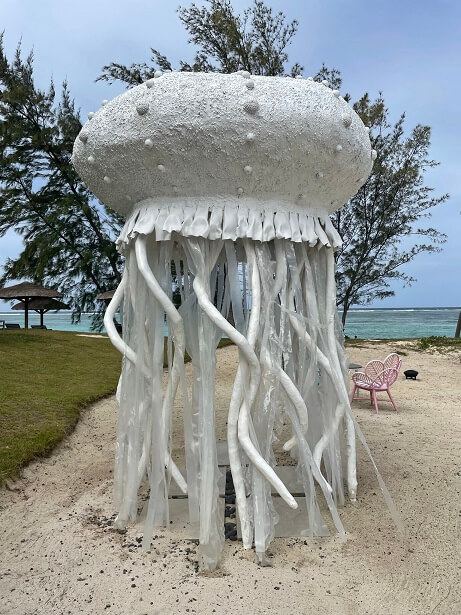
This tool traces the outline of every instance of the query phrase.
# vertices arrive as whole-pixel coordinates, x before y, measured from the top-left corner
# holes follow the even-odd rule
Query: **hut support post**
[[[29,301],[29,297],[28,299],[27,297],[23,299],[25,307],[24,318],[24,328],[27,329],[28,329],[29,324],[28,323],[28,315]]]

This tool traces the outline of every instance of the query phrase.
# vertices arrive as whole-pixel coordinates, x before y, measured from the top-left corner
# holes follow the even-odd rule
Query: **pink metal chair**
[[[376,413],[378,413],[378,407],[377,392],[386,391],[395,411],[399,411],[391,395],[389,388],[397,379],[401,366],[402,362],[400,358],[395,352],[385,357],[384,361],[376,360],[370,361],[365,367],[364,372],[357,372],[352,375],[352,379],[354,384],[351,396],[351,402],[358,397],[354,396],[359,389],[367,390],[370,394],[370,403],[374,405]]]

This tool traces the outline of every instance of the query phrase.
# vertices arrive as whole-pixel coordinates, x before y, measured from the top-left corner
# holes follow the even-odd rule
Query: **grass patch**
[[[382,345],[387,344],[391,345],[396,342],[407,342],[411,343],[411,349],[418,351],[430,351],[432,350],[441,352],[453,350],[461,350],[461,338],[454,338],[443,336],[431,336],[422,338],[404,338],[399,340],[392,338],[375,340],[371,340],[354,338],[355,339],[347,338],[345,341],[345,346],[355,348],[367,348],[371,343],[374,345]],[[408,356],[406,351],[399,349],[393,351],[399,355]]]
[[[58,442],[71,432],[78,420],[82,407],[113,392],[117,385],[121,364],[121,357],[108,339],[81,337],[69,332],[32,330],[19,332],[2,330],[0,334],[0,363],[1,367],[0,390],[0,485],[7,479],[17,476],[22,468],[35,457],[48,454]]]
[[[70,332],[33,330],[26,331],[0,330],[0,485],[4,484],[7,479],[17,477],[23,467],[35,458],[49,454],[60,441],[73,430],[79,418],[81,409],[87,405],[115,391],[121,368],[121,356],[108,339],[82,337]],[[218,347],[224,347],[232,344],[230,339],[222,339]],[[167,367],[167,339],[165,338],[164,363]],[[191,357],[185,356],[185,362],[189,361]]]
[[[450,338],[443,336],[433,336],[429,337],[421,338],[418,343],[417,350],[430,350],[432,349],[441,351],[446,350],[461,350],[461,338]]]

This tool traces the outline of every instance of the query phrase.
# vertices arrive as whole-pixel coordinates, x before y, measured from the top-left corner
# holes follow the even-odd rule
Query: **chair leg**
[[[373,394],[372,390],[369,391],[370,395],[370,405],[373,405]]]
[[[374,389],[372,392],[372,396],[375,408],[376,414],[378,414],[378,406],[376,392]]]
[[[392,404],[396,412],[398,412],[398,408],[397,408],[389,389],[386,389],[387,393]]]
[[[356,384],[354,384],[352,392],[350,398],[350,402],[351,404],[354,399],[357,387]]]

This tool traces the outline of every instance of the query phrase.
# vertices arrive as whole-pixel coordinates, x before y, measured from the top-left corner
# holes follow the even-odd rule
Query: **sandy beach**
[[[0,492],[0,613],[7,615],[85,615],[105,613],[112,615],[240,614],[335,615],[457,615],[461,610],[461,352],[439,353],[417,352],[409,341],[387,344],[368,342],[349,349],[349,360],[362,364],[396,350],[404,351],[403,368],[419,370],[418,380],[405,380],[402,373],[392,390],[400,413],[395,413],[390,404],[381,404],[378,416],[364,400],[352,407],[406,528],[406,536],[399,535],[389,515],[370,461],[358,442],[358,498],[355,504],[348,503],[340,512],[349,539],[344,543],[333,533],[331,537],[313,540],[278,538],[271,545],[272,567],[260,568],[252,551],[244,551],[240,542],[226,542],[221,570],[205,576],[199,573],[197,543],[168,528],[159,528],[150,553],[141,551],[142,524],[120,533],[111,525],[116,512],[111,497],[117,405],[114,398],[105,399],[84,411],[75,432],[47,459],[30,465],[19,479]],[[236,366],[236,348],[230,347],[218,351],[217,403],[218,439],[224,439],[226,414]],[[175,447],[180,448],[179,413],[175,414]]]

